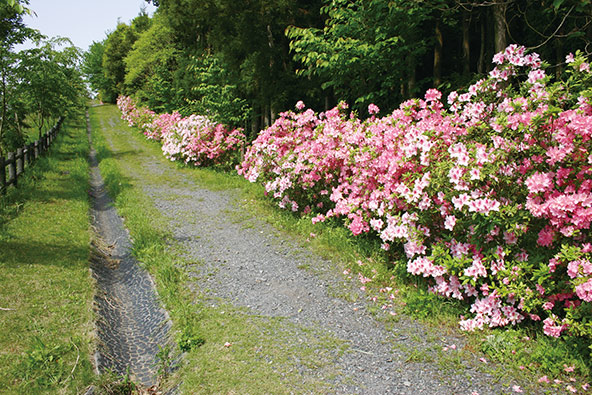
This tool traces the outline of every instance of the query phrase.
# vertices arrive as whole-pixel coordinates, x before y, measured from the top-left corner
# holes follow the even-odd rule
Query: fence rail
[[[6,157],[0,156],[0,194],[5,195],[9,185],[18,186],[18,177],[25,171],[25,167],[30,167],[33,162],[42,154],[48,150],[51,144],[55,139],[62,125],[64,118],[60,117],[54,126],[37,140],[31,143],[18,148],[15,152],[6,153]]]

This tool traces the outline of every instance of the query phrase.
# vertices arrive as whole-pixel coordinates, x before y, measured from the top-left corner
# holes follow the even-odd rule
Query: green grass
[[[204,344],[191,350],[185,368],[179,373],[184,381],[206,392],[239,393],[259,392],[250,385],[294,390],[299,375],[290,375],[290,365],[274,347],[274,337],[280,332],[286,334],[291,330],[277,323],[238,312],[228,313],[229,307],[212,305],[199,294],[187,290],[185,274],[181,268],[191,263],[180,260],[167,245],[167,232],[161,218],[139,189],[140,181],[129,178],[129,174],[140,174],[147,182],[172,187],[184,185],[187,180],[210,190],[232,190],[245,210],[227,212],[246,227],[250,226],[249,215],[262,219],[284,232],[286,237],[305,245],[332,262],[326,269],[338,276],[345,270],[350,270],[353,283],[357,281],[358,272],[374,280],[366,285],[368,297],[377,296],[377,303],[369,309],[388,326],[395,326],[401,315],[406,315],[425,323],[434,334],[459,335],[458,322],[460,314],[467,314],[465,306],[458,302],[442,299],[426,291],[426,283],[407,274],[404,264],[396,264],[396,255],[383,253],[377,241],[364,237],[354,237],[337,222],[313,225],[308,217],[301,218],[280,209],[265,196],[262,187],[248,182],[238,175],[211,169],[192,168],[169,162],[163,157],[158,143],[146,141],[141,134],[123,124],[115,107],[104,106],[93,109],[93,124],[95,132],[102,128],[113,146],[112,152],[105,148],[100,168],[108,173],[112,170],[111,185],[113,193],[118,196],[116,204],[131,231],[137,255],[156,273],[160,293],[173,313],[177,328],[182,333],[184,327],[194,328],[187,336],[199,338]],[[590,380],[589,350],[582,349],[581,344],[536,334],[532,327],[510,330],[491,330],[463,335],[463,348],[456,351],[466,359],[483,357],[498,364],[497,380],[509,380],[515,377],[533,386],[523,386],[526,390],[541,391],[537,379],[544,374],[566,381],[573,376],[579,384]],[[409,351],[409,361],[433,360],[450,370],[461,369],[464,365],[455,354],[420,351]],[[141,160],[140,151],[176,170],[178,178],[168,179],[147,170]],[[384,314],[380,306],[387,301],[379,289],[390,286],[399,293],[392,303],[397,316]],[[330,290],[331,294],[355,301],[359,294],[350,292],[350,286],[336,287]],[[492,336],[503,336],[506,344],[522,344],[522,350],[501,349]],[[260,362],[266,358],[282,362],[272,370]],[[437,335],[428,346],[431,350],[441,347]],[[238,338],[243,339],[235,346],[226,349],[223,344]],[[569,376],[564,370],[564,365],[575,366],[575,372]],[[252,352],[255,344],[264,344],[260,355]],[[160,271],[170,272],[174,281],[162,278]],[[276,328],[261,335],[256,329],[269,327]],[[330,356],[325,355],[324,369],[330,369]],[[321,383],[308,383],[306,388],[322,388]],[[548,390],[565,389],[565,383],[555,387]],[[316,272],[318,268],[304,267],[302,269]],[[299,353],[297,347],[289,352]],[[481,367],[490,369],[490,363]],[[261,381],[268,374],[268,381]]]
[[[48,156],[41,157],[19,180],[19,189],[10,187],[7,196],[0,198],[0,307],[7,309],[0,312],[0,393],[80,393],[93,379],[91,357],[94,346],[92,298],[93,286],[88,267],[90,234],[88,210],[88,147],[84,122],[81,118],[66,121]]]

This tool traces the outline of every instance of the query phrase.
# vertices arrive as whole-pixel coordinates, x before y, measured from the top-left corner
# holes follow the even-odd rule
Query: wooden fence
[[[5,196],[8,186],[12,185],[18,187],[18,177],[25,171],[25,167],[30,167],[33,162],[42,154],[48,150],[51,144],[55,139],[64,119],[60,117],[57,123],[47,132],[34,142],[17,149],[16,152],[10,152],[4,157],[0,156],[0,193]]]

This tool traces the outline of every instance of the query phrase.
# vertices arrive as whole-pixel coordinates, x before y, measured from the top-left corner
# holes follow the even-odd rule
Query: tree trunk
[[[433,76],[433,83],[436,88],[440,86],[442,82],[441,78],[442,72],[442,64],[443,38],[442,32],[440,26],[440,20],[438,19],[435,25],[435,40],[434,53]]]
[[[463,35],[462,42],[463,67],[463,73],[465,76],[470,74],[470,18],[471,16],[469,11],[463,8],[462,19],[462,31]]]
[[[480,47],[478,63],[477,70],[479,74],[483,74],[485,71],[485,56],[486,40],[485,27],[487,23],[487,9],[480,9]]]
[[[3,67],[2,76],[2,112],[0,120],[0,153],[2,152],[1,150],[2,142],[4,135],[4,124],[6,116],[7,105],[6,100],[6,76],[4,72],[4,68]],[[0,169],[1,172],[4,169]]]
[[[407,65],[409,76],[408,74],[407,89],[407,95],[406,99],[411,97],[415,94],[416,84],[416,66],[415,59],[411,56],[410,55],[407,59]]]
[[[277,114],[273,104],[270,104],[270,123],[271,125],[274,121],[275,123],[276,116]]]
[[[263,122],[264,128],[271,126],[270,117],[270,108],[268,104],[266,104],[263,109]]]
[[[494,45],[496,53],[503,52],[507,46],[506,31],[506,24],[505,15],[508,3],[504,0],[501,0],[493,5],[494,29]]]
[[[260,127],[260,117],[253,112],[253,114],[251,122],[251,133],[250,140],[254,140],[257,136],[261,128]]]

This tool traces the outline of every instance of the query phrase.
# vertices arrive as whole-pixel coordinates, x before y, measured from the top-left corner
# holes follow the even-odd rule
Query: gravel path
[[[322,329],[349,345],[348,349],[333,362],[342,375],[331,387],[336,393],[377,394],[469,394],[473,391],[483,394],[500,394],[508,385],[494,385],[492,377],[479,372],[474,364],[452,373],[435,363],[420,363],[406,362],[412,352],[428,353],[433,343],[417,340],[429,338],[428,330],[412,320],[401,318],[393,331],[388,331],[365,310],[366,302],[362,297],[355,303],[331,296],[331,289],[347,286],[352,287],[351,292],[358,291],[354,284],[344,284],[336,275],[330,264],[267,224],[246,214],[232,192],[212,192],[192,185],[182,188],[157,187],[145,185],[145,190],[162,214],[169,219],[174,236],[181,244],[187,259],[204,263],[191,267],[195,287],[233,304],[249,308],[256,314],[275,317],[286,317],[293,323],[308,328]],[[448,339],[438,336],[438,344],[459,344],[459,339]]]
[[[511,393],[513,383],[498,382],[490,375],[483,372],[485,365],[476,358],[449,366],[434,351],[453,343],[462,348],[462,339],[443,336],[432,329],[426,328],[409,318],[401,317],[391,330],[366,311],[367,303],[363,295],[356,303],[332,296],[335,289],[349,288],[348,292],[360,292],[357,284],[345,281],[337,274],[333,266],[281,232],[253,216],[235,191],[212,191],[201,188],[188,177],[154,157],[145,156],[143,171],[160,174],[176,181],[170,185],[154,185],[142,180],[142,174],[130,174],[137,186],[142,188],[169,223],[174,237],[182,247],[182,253],[188,261],[199,262],[188,269],[192,277],[192,286],[210,296],[213,304],[217,300],[246,308],[254,314],[271,317],[284,317],[298,328],[320,330],[340,340],[348,346],[344,352],[331,354],[335,357],[331,362],[339,375],[325,378],[333,392],[341,394],[470,394],[474,391],[480,395]],[[428,355],[431,357],[413,359],[411,355]],[[143,151],[130,140],[131,149]],[[304,374],[315,374],[303,369]]]

